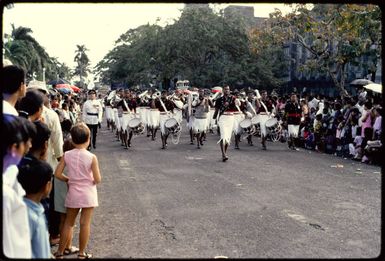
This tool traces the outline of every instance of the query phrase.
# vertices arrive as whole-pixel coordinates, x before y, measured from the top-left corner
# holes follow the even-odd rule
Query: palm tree
[[[52,63],[51,59],[45,50],[45,49],[29,34],[33,32],[30,28],[22,27],[15,28],[15,27],[12,23],[12,30],[11,35],[5,34],[5,39],[3,47],[5,51],[5,58],[9,59],[12,63],[18,65],[22,67],[26,70],[29,78],[35,71],[39,77],[41,76],[43,67],[50,68]]]
[[[75,63],[76,61],[78,65],[75,69],[74,75],[79,75],[80,77],[80,81],[83,88],[83,76],[87,77],[86,76],[89,74],[86,72],[91,72],[89,68],[90,63],[87,54],[84,52],[89,51],[85,46],[86,45],[77,45],[77,50],[75,51],[76,55],[74,59]]]

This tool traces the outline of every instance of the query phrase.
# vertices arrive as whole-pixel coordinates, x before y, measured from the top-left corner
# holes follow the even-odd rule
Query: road
[[[97,258],[212,258],[220,256],[231,258],[374,258],[380,254],[381,239],[381,168],[330,155],[313,152],[306,150],[290,151],[285,144],[268,142],[268,151],[262,151],[259,139],[254,137],[254,146],[248,146],[246,140],[240,143],[240,150],[234,150],[233,143],[229,149],[229,160],[222,163],[217,134],[210,134],[201,150],[189,144],[189,137],[184,123],[179,145],[169,144],[167,150],[161,150],[160,132],[155,142],[144,136],[133,138],[131,149],[125,150],[104,124],[99,132],[97,148],[93,152],[98,156],[103,182],[98,186],[99,207],[95,209],[88,249]],[[77,246],[77,234],[73,242]]]

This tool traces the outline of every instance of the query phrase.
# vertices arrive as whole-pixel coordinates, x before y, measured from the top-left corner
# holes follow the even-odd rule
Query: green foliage
[[[299,3],[290,14],[283,16],[279,11],[271,15],[271,22],[277,36],[277,38],[284,39],[284,35],[289,36],[285,41],[296,41],[310,52],[311,56],[304,65],[302,69],[309,71],[327,72],[342,95],[348,95],[345,89],[346,73],[346,69],[348,64],[360,66],[367,69],[373,73],[372,77],[374,78],[378,60],[381,54],[381,11],[379,6],[367,4],[315,4],[312,9],[307,6]],[[361,59],[363,56],[368,56],[367,60]]]
[[[253,54],[250,48],[250,42],[247,30],[243,20],[236,17],[230,18],[223,16],[223,12],[215,13],[207,7],[187,8],[183,9],[181,17],[172,24],[163,28],[158,25],[143,25],[122,34],[116,42],[116,46],[95,66],[95,72],[100,74],[103,83],[122,82],[132,85],[143,84],[147,85],[172,80],[176,77],[189,80],[193,86],[210,87],[226,83],[235,87],[264,85],[266,87],[275,87],[281,84],[279,72],[283,56],[282,52],[265,51],[261,56]]]

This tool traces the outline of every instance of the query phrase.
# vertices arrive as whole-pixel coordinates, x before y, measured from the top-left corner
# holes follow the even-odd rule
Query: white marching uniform
[[[219,117],[218,124],[218,125],[220,129],[220,140],[217,142],[223,141],[224,144],[230,144],[231,138],[233,132],[234,120],[234,114],[231,112],[225,112]]]

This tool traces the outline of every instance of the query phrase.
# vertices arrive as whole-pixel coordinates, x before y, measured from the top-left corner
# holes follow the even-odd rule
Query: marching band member
[[[251,119],[252,117],[256,115],[256,99],[254,95],[254,91],[250,90],[247,94],[248,96],[246,100],[246,109],[245,107],[246,113],[246,117]],[[252,134],[250,134],[247,136],[248,144],[251,146],[253,146],[252,138]]]
[[[220,129],[220,140],[217,142],[221,144],[220,145],[222,154],[222,158],[223,162],[228,161],[227,150],[230,143],[231,137],[233,131],[234,121],[234,112],[238,110],[235,105],[235,97],[230,94],[230,88],[228,85],[223,88],[223,96],[217,100],[215,105],[216,109],[213,118],[216,119],[219,113],[218,125]]]
[[[197,148],[200,149],[201,144],[203,147],[203,139],[207,126],[208,121],[207,121],[209,109],[209,99],[204,97],[204,91],[203,89],[199,89],[198,94],[199,92],[199,96],[197,101],[196,104],[192,104],[192,108],[193,107],[195,111],[194,116],[195,117],[192,128],[193,136],[194,134],[197,138]]]
[[[156,137],[156,133],[159,127],[160,121],[160,113],[159,109],[155,107],[155,99],[158,97],[153,97],[155,94],[155,92],[152,92],[151,98],[149,100],[149,105],[150,109],[148,115],[149,128],[151,133],[152,139],[152,141],[154,141]]]
[[[239,149],[239,143],[241,140],[241,134],[243,130],[242,129],[239,124],[241,121],[245,119],[245,114],[244,109],[245,111],[245,106],[244,102],[241,102],[240,98],[240,94],[237,90],[237,92],[234,92],[235,100],[235,104],[237,111],[234,112],[234,124],[233,129],[235,140],[235,149]]]
[[[88,91],[89,98],[83,105],[83,111],[82,113],[83,117],[83,121],[86,123],[90,130],[92,134],[91,136],[91,140],[90,144],[88,148],[89,150],[91,147],[91,142],[95,150],[96,146],[96,139],[98,126],[102,120],[102,108],[99,101],[96,100],[96,91],[92,89]]]
[[[188,102],[186,108],[186,112],[187,128],[189,129],[190,137],[190,144],[192,145],[194,144],[194,140],[193,129],[195,117],[194,114],[195,110],[192,107],[193,102],[196,97],[195,93],[191,93],[191,91],[188,96]],[[198,90],[198,88],[194,87],[193,89],[192,87],[192,92],[197,92]]]
[[[301,116],[302,110],[300,104],[298,103],[298,99],[296,94],[292,92],[290,99],[291,100],[287,102],[285,106],[285,115],[287,119],[289,137],[288,142],[289,149],[290,148],[294,150],[298,150],[295,146],[295,140],[298,136],[299,131],[299,127],[301,120]]]
[[[111,97],[110,99],[108,94],[104,99],[105,110],[105,114],[107,122],[107,128],[109,131],[112,127],[112,119],[113,114],[112,107],[110,103],[111,101]]]
[[[121,137],[121,123],[119,118],[119,114],[122,113],[118,111],[118,109],[117,105],[121,99],[123,90],[121,89],[119,89],[113,99],[111,103],[113,108],[114,118],[116,133],[117,141],[119,141]]]
[[[117,105],[117,107],[122,109],[122,119],[121,123],[122,133],[122,141],[125,147],[125,149],[128,149],[128,147],[131,147],[131,139],[133,134],[132,131],[128,131],[128,123],[133,117],[134,119],[134,114],[136,111],[136,102],[132,100],[131,94],[129,89],[125,89],[124,91],[124,95]],[[128,137],[128,133],[129,135],[131,137]]]
[[[159,110],[160,114],[160,119],[159,121],[161,134],[162,144],[162,149],[166,149],[167,145],[167,139],[169,135],[169,133],[165,127],[165,123],[167,119],[169,119],[171,114],[173,113],[174,108],[174,104],[171,100],[167,99],[167,92],[168,91],[164,90],[161,93],[161,97],[154,100],[153,101],[153,107],[157,108]]]
[[[266,147],[267,131],[266,126],[266,122],[270,117],[273,111],[273,105],[270,99],[268,99],[267,92],[266,90],[262,90],[261,93],[261,99],[256,99],[257,114],[259,114],[260,120],[260,125],[262,144],[262,149],[264,150],[268,149]]]
[[[174,96],[175,94],[175,96],[172,101],[173,101],[175,106],[174,111],[174,116],[176,120],[177,120],[180,125],[183,119],[183,112],[184,100],[183,95],[180,90],[176,90]]]

